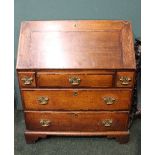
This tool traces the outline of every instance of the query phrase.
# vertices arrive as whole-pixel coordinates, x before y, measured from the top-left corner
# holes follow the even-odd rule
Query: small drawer
[[[133,87],[134,85],[134,74],[136,73],[132,72],[117,72],[116,77],[116,87]]]
[[[118,89],[44,89],[40,90],[37,89],[33,90],[22,90],[22,94],[24,103],[24,106],[26,110],[128,110],[130,109],[132,92],[130,89],[116,90]]]
[[[37,75],[37,85],[40,87],[112,87],[113,79],[113,74],[109,75],[101,74],[95,75],[97,74],[79,74],[81,73],[73,74],[55,74],[43,72],[38,72]]]
[[[36,87],[35,74],[35,72],[18,72],[18,76],[19,84],[21,88],[25,88]]]
[[[44,131],[119,131],[128,130],[128,112],[90,112],[92,111],[86,112],[73,112],[75,111],[69,112],[40,112],[36,111],[32,112],[31,111],[27,111],[26,113],[25,111],[26,128],[29,130]]]

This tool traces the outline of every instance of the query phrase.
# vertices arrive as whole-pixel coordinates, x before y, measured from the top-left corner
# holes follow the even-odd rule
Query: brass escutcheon
[[[121,76],[120,79],[122,85],[128,85],[131,80],[132,79],[126,76]]]
[[[49,100],[48,97],[42,96],[38,98],[39,104],[44,105],[46,105],[47,104]]]
[[[50,120],[42,119],[40,121],[41,126],[46,127],[50,126],[51,123]]]
[[[80,78],[76,77],[73,77],[69,78],[69,80],[70,84],[74,86],[78,86],[80,84],[81,80]]]
[[[74,117],[78,117],[78,113],[73,113]]]
[[[74,91],[73,94],[74,96],[78,96],[78,92],[76,91]]]
[[[102,124],[106,127],[110,127],[111,126],[113,121],[111,120],[113,119],[106,119],[102,121]]]
[[[108,97],[104,97],[103,99],[104,101],[107,105],[111,105],[115,103],[116,101],[116,99],[112,97],[106,96]]]
[[[31,85],[33,80],[33,78],[31,77],[26,77],[28,76],[25,77],[21,79],[24,83],[24,85]]]

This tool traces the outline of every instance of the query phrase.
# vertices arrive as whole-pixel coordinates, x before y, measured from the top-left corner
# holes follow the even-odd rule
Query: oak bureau
[[[22,22],[20,32],[17,62],[17,72],[24,110],[26,129],[25,133],[26,143],[33,143],[39,138],[44,138],[49,135],[58,136],[104,136],[117,139],[120,143],[126,143],[129,139],[129,132],[128,128],[129,118],[132,103],[133,89],[135,81],[135,71],[136,67],[133,40],[132,27],[130,22],[121,20],[72,20],[68,21],[26,21]]]

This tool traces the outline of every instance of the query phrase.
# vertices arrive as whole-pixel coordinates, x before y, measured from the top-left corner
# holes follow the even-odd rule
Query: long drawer
[[[85,112],[77,112],[73,111],[67,112],[40,112],[36,111],[32,112],[31,111],[27,111],[26,113],[25,111],[25,116],[26,126],[28,130],[45,131],[114,131],[118,131],[127,130],[128,128],[128,112],[91,112],[93,111]]]
[[[22,90],[22,94],[23,98],[24,106],[26,110],[128,110],[130,109],[132,92],[131,89],[39,89],[24,89],[26,90]]]
[[[66,73],[66,74],[64,73],[60,74],[62,73],[57,74],[46,72],[38,72],[37,75],[37,86],[40,87],[112,87],[113,81],[113,74],[112,72],[108,74],[104,74],[86,73],[88,74],[80,73],[76,73],[72,74]]]

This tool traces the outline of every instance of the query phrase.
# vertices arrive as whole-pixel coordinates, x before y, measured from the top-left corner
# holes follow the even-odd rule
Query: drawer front
[[[22,94],[24,103],[24,106],[26,110],[128,110],[130,109],[131,99],[131,90],[129,89],[118,90],[114,89],[52,89],[48,90],[48,89],[39,90],[35,89],[36,90],[22,90]]]
[[[134,85],[134,77],[135,75],[134,74],[136,73],[132,72],[117,72],[116,77],[116,87],[133,87]]]
[[[19,84],[21,88],[31,88],[36,87],[35,74],[35,72],[18,72],[18,78]]]
[[[128,112],[41,112],[36,111],[32,112],[25,112],[25,114],[26,126],[28,130],[48,131],[115,131],[115,130],[119,131],[123,130],[127,130],[128,126]]]
[[[113,75],[106,75],[98,74],[100,75],[90,74],[85,75],[81,74],[58,74],[44,73],[40,72],[38,73],[37,74],[37,83],[38,87],[112,87],[113,79]]]

